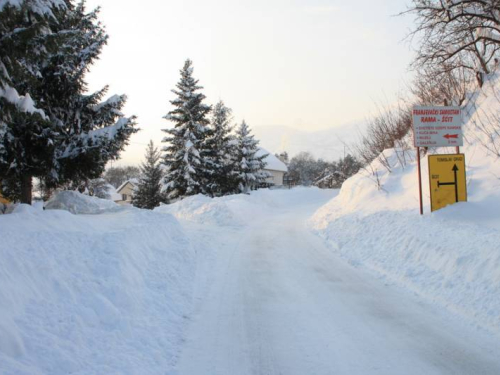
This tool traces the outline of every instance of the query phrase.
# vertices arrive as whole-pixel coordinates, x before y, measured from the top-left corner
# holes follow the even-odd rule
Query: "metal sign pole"
[[[419,193],[420,211],[420,215],[423,215],[423,201],[422,186],[421,167],[420,149],[421,148],[417,146],[416,148],[417,150],[417,155],[418,175],[418,179]]]

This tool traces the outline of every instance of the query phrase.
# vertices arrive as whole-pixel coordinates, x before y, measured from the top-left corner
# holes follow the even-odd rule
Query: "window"
[[[127,195],[126,194],[122,194],[122,199],[123,201],[127,201]]]

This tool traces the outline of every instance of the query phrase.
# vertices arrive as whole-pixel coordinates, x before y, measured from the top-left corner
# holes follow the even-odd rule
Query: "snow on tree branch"
[[[11,6],[16,8],[20,8],[24,5],[29,4],[30,10],[34,12],[39,14],[53,16],[53,7],[58,8],[67,8],[66,4],[64,0],[0,0],[0,11],[7,6]]]

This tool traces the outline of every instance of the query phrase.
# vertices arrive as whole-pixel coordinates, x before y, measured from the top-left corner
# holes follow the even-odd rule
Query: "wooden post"
[[[422,184],[421,168],[420,151],[420,147],[416,147],[417,149],[417,157],[418,173],[418,177],[419,195],[420,211],[420,215],[423,215],[423,203]]]

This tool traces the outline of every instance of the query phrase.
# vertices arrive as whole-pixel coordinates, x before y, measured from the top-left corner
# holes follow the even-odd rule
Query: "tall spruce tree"
[[[116,159],[125,146],[130,135],[136,131],[134,117],[126,118],[119,112],[125,102],[125,96],[114,96],[102,103],[107,87],[93,94],[85,94],[86,88],[85,75],[108,39],[104,29],[97,19],[98,11],[86,13],[84,0],[75,6],[73,0],[26,0],[6,3],[0,9],[0,25],[0,174],[2,178],[2,190],[8,197],[31,203],[32,177],[38,177],[49,187],[95,178],[102,173],[107,162]],[[18,92],[28,93],[23,97],[18,96]]]
[[[41,73],[41,68],[49,55],[54,52],[59,41],[50,26],[56,21],[53,12],[67,6],[63,0],[33,0],[29,1],[0,1],[0,178],[0,190],[2,194],[14,200],[20,200],[24,203],[31,203],[32,176],[42,176],[53,168],[54,139],[58,136],[58,130],[41,109],[36,107],[41,104],[33,100],[33,91],[40,84],[38,78]]]
[[[165,195],[162,191],[162,184],[163,174],[160,163],[161,155],[157,148],[154,146],[153,141],[150,141],[146,154],[146,160],[141,166],[141,172],[142,176],[140,177],[137,189],[132,198],[132,204],[136,207],[148,209],[152,209],[167,201]]]
[[[238,174],[237,177],[239,191],[243,193],[248,193],[250,190],[255,189],[267,179],[268,173],[264,171],[266,164],[264,160],[268,155],[268,154],[257,156],[259,141],[255,140],[248,126],[245,121],[242,121],[241,125],[237,128],[236,133],[237,148],[235,153]]]
[[[210,173],[207,178],[207,187],[208,191],[211,196],[221,196],[236,193],[238,184],[236,165],[233,155],[234,156],[236,149],[236,139],[231,133],[233,129],[232,123],[232,113],[231,109],[225,106],[223,101],[219,101],[214,107],[212,111],[212,116],[210,124],[210,133],[207,140],[207,147],[208,159],[210,167]]]
[[[87,88],[84,78],[89,68],[100,52],[107,39],[106,33],[97,19],[98,11],[86,13],[84,1],[75,6],[73,0],[26,0],[17,2],[3,2],[0,11],[0,19],[5,20],[0,27],[0,142],[0,171],[3,193],[24,203],[31,203],[32,178],[37,176],[49,187],[55,187],[68,182],[96,178],[103,172],[105,164],[110,160],[116,159],[125,146],[130,135],[136,131],[134,117],[126,118],[119,112],[127,99],[123,96],[114,96],[102,103],[106,88],[90,95],[84,94]],[[18,92],[27,93],[23,98],[19,96]]]
[[[193,78],[193,71],[192,62],[188,59],[180,72],[181,78],[172,92],[178,97],[170,102],[175,108],[164,117],[175,124],[173,128],[162,130],[168,135],[162,140],[168,144],[163,148],[164,153],[163,162],[167,168],[167,173],[165,179],[165,190],[169,199],[175,199],[206,192],[207,179],[211,171],[207,156],[208,150],[206,141],[210,131],[208,127],[209,121],[207,117],[211,110],[210,106],[204,104],[203,100],[207,97],[198,91],[204,87],[198,86],[198,80]]]
[[[126,95],[114,95],[102,102],[108,86],[94,93],[84,94],[87,89],[85,75],[100,53],[108,38],[102,25],[98,20],[98,9],[87,13],[84,0],[75,7],[69,0],[67,7],[55,13],[57,20],[57,32],[63,35],[68,35],[65,39],[64,48],[59,50],[57,54],[52,55],[49,63],[42,72],[43,90],[39,92],[39,97],[44,98],[45,111],[51,119],[61,130],[62,136],[55,155],[57,161],[58,175],[57,183],[63,183],[67,181],[78,181],[97,178],[102,174],[108,161],[117,159],[120,151],[124,149],[130,136],[136,131],[134,117],[127,118],[120,112],[126,101]]]

